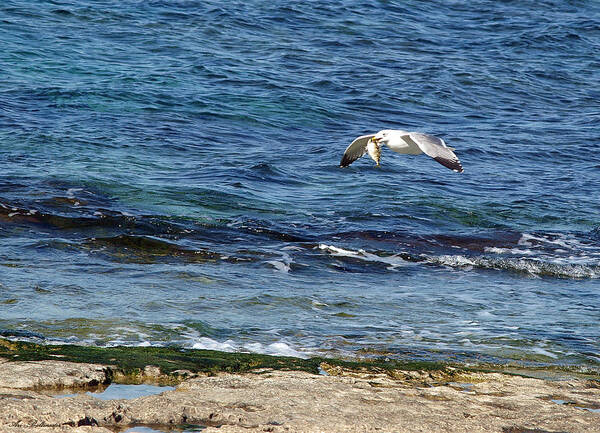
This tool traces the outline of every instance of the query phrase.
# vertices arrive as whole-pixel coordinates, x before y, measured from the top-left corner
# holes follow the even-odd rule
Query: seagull
[[[346,167],[361,157],[366,153],[374,160],[377,166],[379,166],[381,151],[381,143],[385,144],[393,151],[401,154],[418,155],[424,153],[446,167],[456,172],[463,173],[463,168],[458,158],[453,152],[455,149],[448,147],[442,139],[432,135],[418,132],[411,132],[389,129],[391,130],[382,130],[374,134],[370,134],[357,137],[346,149],[340,163],[340,167]]]

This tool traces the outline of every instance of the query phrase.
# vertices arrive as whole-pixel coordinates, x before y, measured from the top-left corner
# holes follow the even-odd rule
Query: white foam
[[[496,254],[502,254],[525,255],[533,255],[536,253],[530,249],[507,248],[493,247],[485,247],[484,252]]]
[[[211,350],[227,352],[234,352],[238,350],[235,344],[232,340],[227,340],[222,343],[207,337],[200,337],[197,342],[192,345],[192,349]]]
[[[555,245],[561,248],[561,250],[554,248],[554,251],[561,251],[568,250],[572,251],[591,250],[597,250],[597,246],[592,246],[582,242],[580,240],[569,234],[559,233],[549,233],[550,237],[542,235],[537,236],[524,232],[518,242],[518,245],[533,246],[534,241],[540,244],[551,245]]]
[[[249,343],[244,345],[243,348],[250,352],[266,354],[277,356],[288,356],[293,357],[306,358],[307,355],[294,349],[286,343],[281,342],[277,342],[268,345],[264,345],[260,343]]]
[[[323,307],[327,307],[329,306],[328,304],[321,301],[315,300],[316,299],[311,299],[311,303],[314,307],[319,308]]]
[[[221,351],[226,352],[247,352],[265,354],[277,356],[288,356],[293,357],[306,358],[308,354],[296,350],[284,342],[277,342],[266,345],[260,342],[239,344],[229,339],[223,342],[218,341],[207,337],[201,337],[192,345],[192,349]]]
[[[288,273],[291,269],[290,265],[280,261],[279,261],[274,260],[265,262],[271,265],[276,269],[281,272]]]
[[[68,198],[73,198],[76,192],[80,192],[83,191],[83,188],[69,188],[66,193]]]
[[[532,246],[532,241],[544,242],[547,240],[546,239],[532,235],[524,232],[518,242],[518,245],[521,245]]]
[[[535,278],[545,275],[566,278],[600,278],[600,267],[587,264],[574,264],[573,261],[566,261],[560,258],[537,257],[535,258],[499,258],[477,257],[469,258],[461,255],[423,256],[428,262],[446,266],[467,269],[474,267],[487,269],[510,270],[518,272],[524,272]]]
[[[409,263],[397,255],[385,256],[379,256],[361,249],[357,251],[348,250],[333,246],[324,244],[319,244],[319,249],[326,251],[337,257],[351,257],[366,261],[383,263],[391,265],[388,269],[392,270],[396,267],[408,264]]]
[[[299,251],[304,251],[304,248],[298,246],[292,245],[288,245],[290,246],[285,246],[281,248],[282,250]]]
[[[438,263],[452,267],[456,267],[473,266],[477,264],[474,261],[464,256],[460,255],[444,255],[437,257]]]
[[[350,250],[347,250],[333,246],[328,245],[324,244],[319,244],[319,249],[327,251],[335,255],[343,256],[354,257],[358,256],[358,253]]]

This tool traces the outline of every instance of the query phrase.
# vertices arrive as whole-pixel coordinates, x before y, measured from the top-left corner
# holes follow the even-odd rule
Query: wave
[[[238,218],[206,221],[174,216],[143,215],[97,207],[92,200],[85,201],[77,190],[70,189],[65,197],[54,197],[50,203],[32,207],[0,202],[0,221],[5,231],[19,233],[25,225],[38,234],[35,247],[74,248],[112,261],[136,263],[152,263],[257,262],[278,272],[291,273],[310,267],[303,262],[338,267],[339,262],[345,263],[345,269],[357,272],[393,271],[416,264],[442,266],[465,270],[489,270],[504,271],[530,276],[575,279],[594,279],[600,277],[600,248],[597,229],[589,233],[493,231],[478,235],[437,233],[414,233],[409,230],[397,231],[382,231],[372,230],[320,233],[318,227],[291,225],[279,221]],[[327,255],[314,255],[315,249]]]
[[[600,277],[600,266],[594,265],[560,264],[547,262],[537,259],[511,258],[475,257],[467,257],[459,255],[454,256],[444,255],[446,256],[432,257],[428,258],[428,262],[451,267],[467,269],[474,268],[499,270],[541,277],[549,277],[575,279],[594,279]]]
[[[260,342],[248,343],[238,343],[230,339],[221,342],[207,337],[201,337],[190,347],[193,349],[214,350],[228,352],[244,352],[264,354],[279,356],[286,356],[302,358],[307,358],[311,354],[308,352],[302,352],[295,349],[286,343],[284,342],[276,342],[268,344],[258,343]]]
[[[539,234],[522,233],[518,240],[503,246],[503,241],[491,238],[486,244],[482,239],[466,238],[456,238],[436,235],[429,238],[422,238],[417,242],[410,244],[412,251],[406,249],[400,252],[353,250],[323,243],[319,244],[317,248],[341,260],[359,261],[383,265],[390,271],[411,264],[434,265],[466,270],[476,269],[506,271],[530,276],[575,279],[593,279],[600,278],[600,249],[596,244],[579,239],[572,235],[559,233]],[[439,255],[429,251],[434,247],[438,250]],[[459,249],[460,253],[450,253],[446,251]],[[424,249],[428,252],[420,251]]]
[[[383,264],[389,269],[392,270],[397,267],[405,265],[413,261],[419,261],[417,260],[411,260],[410,255],[406,254],[379,255],[375,253],[368,252],[362,249],[355,251],[324,244],[318,244],[319,249],[327,252],[336,257],[356,259],[368,262]]]
[[[221,341],[208,337],[201,336],[188,340],[183,339],[177,342],[181,347],[199,350],[207,350],[242,353],[251,353],[302,358],[307,358],[315,353],[311,351],[298,350],[291,345],[283,341],[277,341],[270,343],[256,342],[240,342],[229,339]],[[105,341],[99,341],[93,338],[82,339],[74,338],[47,337],[36,333],[19,330],[6,330],[0,329],[0,337],[7,338],[13,341],[22,341],[50,345],[77,344],[87,346],[114,347],[119,346],[142,347],[159,347],[172,346],[172,343],[161,342],[144,339],[137,341],[125,340],[116,335]],[[143,329],[136,329],[132,328],[131,331],[143,333]],[[151,338],[150,334],[142,336]]]

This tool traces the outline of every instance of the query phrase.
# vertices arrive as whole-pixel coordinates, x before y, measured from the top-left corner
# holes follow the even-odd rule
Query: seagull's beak
[[[373,142],[376,144],[380,144],[378,143],[380,139],[381,138],[372,137],[371,140]]]

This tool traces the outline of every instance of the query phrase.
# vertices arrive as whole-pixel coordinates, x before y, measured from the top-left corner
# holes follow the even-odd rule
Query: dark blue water
[[[593,1],[434,1],[394,1],[290,2],[3,0],[0,13],[0,335],[50,343],[168,345],[277,353],[556,364],[595,369],[600,366],[600,3]],[[343,169],[337,167],[344,149],[357,136],[386,128],[430,132],[454,147],[466,171],[458,175],[425,156],[396,155],[384,148],[379,169],[366,157]]]

